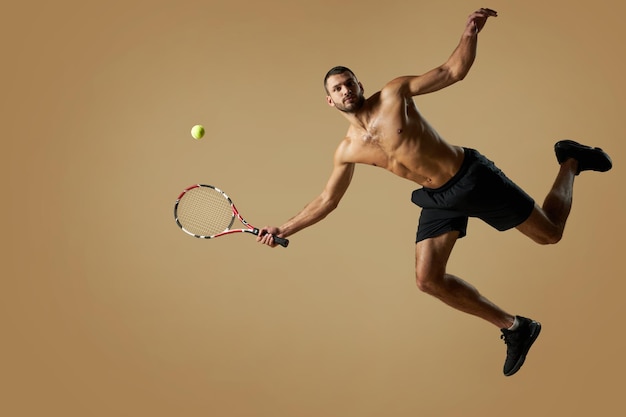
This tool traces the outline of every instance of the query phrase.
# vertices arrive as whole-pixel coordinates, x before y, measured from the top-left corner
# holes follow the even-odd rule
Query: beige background
[[[59,0],[6,4],[2,13],[2,167],[4,224],[0,297],[0,413],[4,416],[296,416],[353,417],[378,416],[615,416],[623,412],[624,326],[624,111],[626,105],[624,50],[626,5],[622,1],[566,2],[492,0],[490,4],[455,1],[155,1],[132,0],[101,2]],[[540,201],[557,173],[552,143],[568,137],[603,147],[612,154],[616,167],[608,174],[586,173],[576,180],[575,205],[562,243],[540,248],[516,232],[500,233],[471,220],[468,238],[459,242],[449,267],[509,311],[541,319],[545,329],[520,373],[509,379],[500,373],[506,349],[496,328],[447,307],[417,290],[413,281],[413,240],[419,210],[408,201],[414,185],[372,167],[360,167],[341,207],[325,221],[292,237],[291,247],[271,250],[242,235],[211,241],[196,240],[181,233],[172,219],[172,204],[182,188],[197,181],[216,184],[227,190],[253,225],[279,224],[319,193],[330,171],[332,152],[345,131],[347,122],[325,104],[321,81],[326,69],[338,64],[352,66],[370,94],[397,75],[422,73],[443,62],[456,46],[469,12],[484,5],[500,11],[481,34],[478,59],[466,80],[442,92],[416,99],[423,112],[450,142],[478,148]],[[209,130],[203,141],[193,141],[188,130],[197,122]]]

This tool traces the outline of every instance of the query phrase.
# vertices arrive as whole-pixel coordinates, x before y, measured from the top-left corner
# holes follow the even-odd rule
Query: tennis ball
[[[203,126],[201,125],[194,125],[191,130],[191,134],[194,139],[200,139],[204,136],[205,132],[205,130]]]

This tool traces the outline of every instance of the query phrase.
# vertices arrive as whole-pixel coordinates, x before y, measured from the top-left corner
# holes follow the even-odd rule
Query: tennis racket
[[[240,214],[229,196],[217,187],[203,184],[195,184],[185,189],[176,200],[174,208],[174,215],[177,225],[186,233],[194,237],[202,239],[210,239],[230,234],[244,232],[259,236],[259,229],[249,224]],[[284,247],[288,246],[290,240],[274,236],[274,242]],[[246,228],[236,229],[232,228],[236,217]]]

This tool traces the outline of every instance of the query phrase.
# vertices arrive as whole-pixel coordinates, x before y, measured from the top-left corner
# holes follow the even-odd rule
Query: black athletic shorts
[[[444,186],[434,189],[424,187],[413,191],[411,201],[422,208],[416,236],[416,242],[452,231],[460,231],[459,238],[465,237],[469,217],[479,218],[498,230],[503,231],[518,226],[529,217],[534,207],[534,200],[518,186],[514,183],[491,161],[474,149],[464,148],[465,154],[463,163],[459,171]]]

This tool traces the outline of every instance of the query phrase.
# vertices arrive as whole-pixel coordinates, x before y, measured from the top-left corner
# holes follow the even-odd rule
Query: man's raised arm
[[[476,56],[477,40],[477,36],[484,26],[488,18],[497,16],[497,12],[490,9],[482,8],[474,12],[468,17],[464,31],[458,45],[445,63],[438,67],[418,76],[408,76],[396,78],[389,83],[387,87],[393,87],[389,90],[400,89],[406,96],[414,96],[434,92],[451,85],[465,78],[471,67]]]

